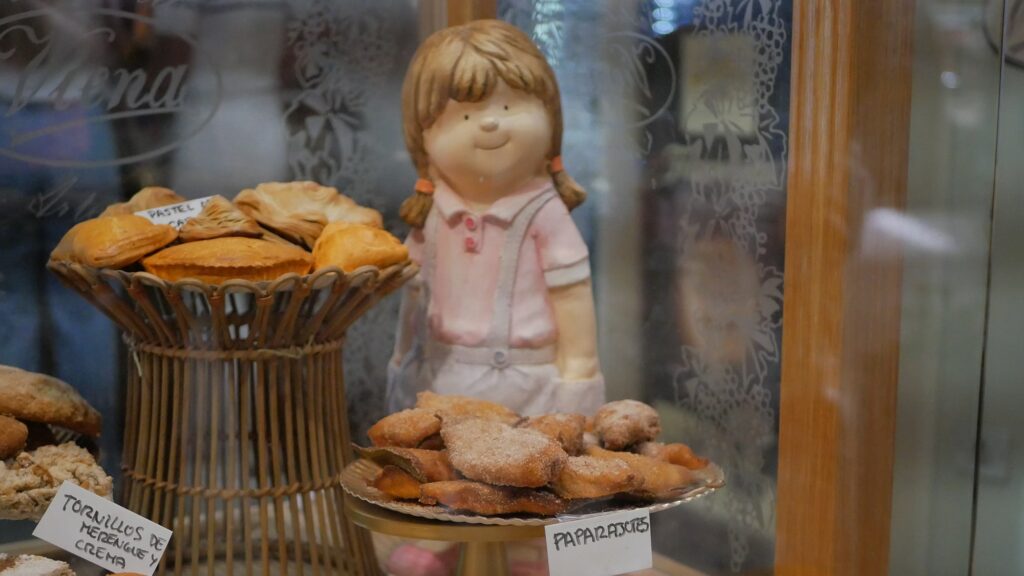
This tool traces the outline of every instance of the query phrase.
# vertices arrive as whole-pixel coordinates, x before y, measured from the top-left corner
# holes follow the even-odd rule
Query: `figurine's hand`
[[[576,382],[596,379],[600,374],[599,362],[597,356],[580,356],[564,358],[559,368],[561,379],[567,382]]]
[[[556,387],[554,401],[554,405],[548,408],[552,411],[571,413],[580,413],[592,416],[605,401],[605,388],[603,375],[599,373],[589,379],[568,381],[563,379],[556,379],[554,383]]]

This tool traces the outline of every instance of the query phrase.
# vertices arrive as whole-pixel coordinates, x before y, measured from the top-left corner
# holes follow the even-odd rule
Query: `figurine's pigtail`
[[[583,203],[586,198],[586,190],[572,178],[565,170],[563,165],[561,156],[557,155],[549,163],[548,168],[552,178],[555,189],[564,203],[570,211]]]
[[[416,182],[414,195],[406,199],[402,204],[400,208],[400,217],[410,226],[414,228],[423,228],[433,204],[434,185],[429,179],[421,178]]]

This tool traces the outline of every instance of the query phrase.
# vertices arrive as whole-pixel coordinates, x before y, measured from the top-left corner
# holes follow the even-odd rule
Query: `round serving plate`
[[[635,502],[610,499],[587,503],[575,508],[572,512],[552,517],[542,517],[521,515],[511,516],[483,516],[456,513],[445,507],[425,505],[393,498],[376,489],[372,483],[382,468],[370,460],[360,459],[348,465],[343,471],[341,479],[343,488],[353,497],[386,509],[409,515],[438,521],[501,526],[542,526],[583,519],[613,512],[645,509],[652,513],[663,511],[708,495],[725,485],[724,472],[713,463],[701,471],[701,482],[679,490],[660,502],[639,504]]]

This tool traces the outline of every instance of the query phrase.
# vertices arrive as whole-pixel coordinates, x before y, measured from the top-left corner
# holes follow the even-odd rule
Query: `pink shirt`
[[[483,345],[491,326],[501,258],[510,224],[530,200],[552,188],[550,180],[543,180],[499,200],[482,215],[469,210],[458,195],[442,182],[437,182],[433,205],[426,227],[412,232],[406,242],[414,262],[421,263],[424,256],[424,230],[436,230],[436,252],[433,278],[429,279],[431,297],[428,314],[432,337],[444,343],[471,346]],[[510,345],[514,348],[538,348],[553,344],[557,338],[557,328],[548,292],[552,288],[577,283],[590,277],[588,250],[564,203],[557,196],[545,204],[533,219],[521,246],[512,301]],[[439,219],[433,226],[430,219]]]

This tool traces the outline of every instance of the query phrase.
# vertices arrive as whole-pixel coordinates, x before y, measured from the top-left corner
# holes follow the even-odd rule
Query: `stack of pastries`
[[[87,438],[99,436],[102,416],[67,383],[49,376],[0,365],[0,520],[38,520],[46,510],[62,483],[66,480],[104,497],[112,496],[113,479],[99,466],[91,453],[73,442],[58,442],[54,430],[65,429]]]
[[[381,466],[371,485],[390,498],[446,507],[452,510],[487,516],[513,514],[554,516],[585,502],[616,497],[650,502],[674,497],[681,490],[703,481],[708,461],[695,455],[685,444],[663,444],[655,441],[661,430],[658,412],[642,402],[625,400],[607,403],[591,419],[579,414],[552,413],[528,418],[492,402],[458,396],[446,396],[421,391],[414,408],[386,416],[368,430],[372,448],[355,447],[360,456]]]
[[[149,187],[140,190],[129,201],[108,206],[100,216],[80,223],[69,230],[51,254],[51,261],[80,263],[95,268],[122,269],[141,268],[165,280],[195,279],[210,284],[220,284],[228,280],[268,281],[289,273],[302,274],[332,266],[351,272],[363,266],[388,267],[408,260],[408,250],[398,239],[383,229],[380,212],[359,205],[333,188],[310,182],[266,183],[241,191],[232,202],[222,196],[210,196],[199,214],[173,226],[153,223],[141,214],[163,210],[171,215],[185,199],[167,188]]]

